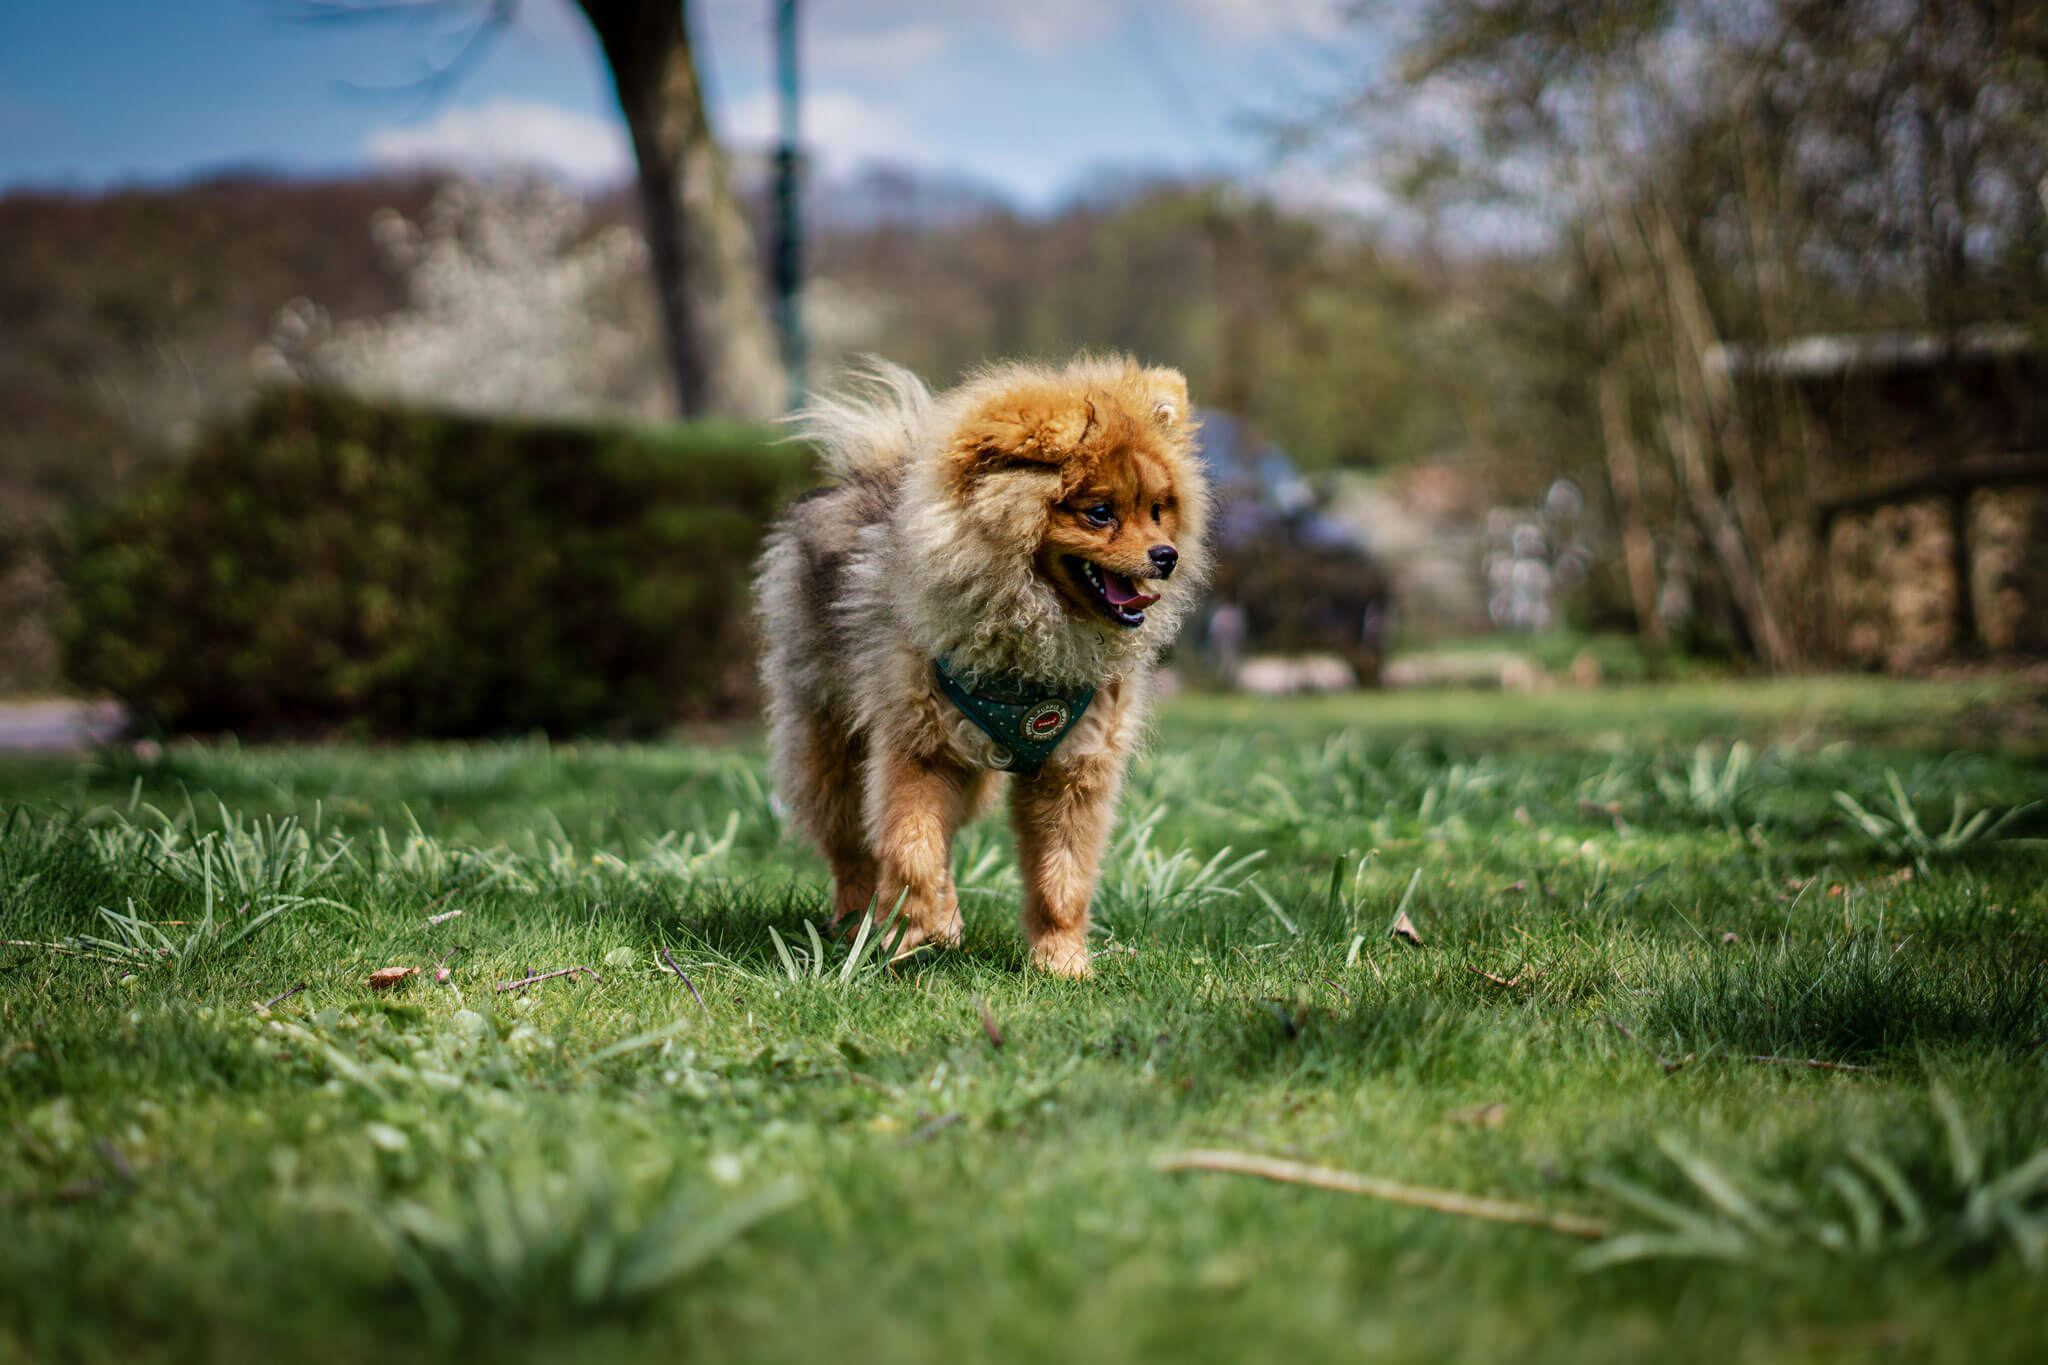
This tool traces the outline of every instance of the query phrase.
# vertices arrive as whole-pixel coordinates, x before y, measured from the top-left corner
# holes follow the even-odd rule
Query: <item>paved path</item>
[[[53,700],[18,703],[0,702],[0,752],[33,752],[50,753],[74,751],[119,738],[126,726],[126,716],[117,703]]]

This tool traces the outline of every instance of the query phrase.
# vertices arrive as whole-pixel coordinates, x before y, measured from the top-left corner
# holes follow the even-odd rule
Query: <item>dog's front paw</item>
[[[956,948],[960,946],[964,936],[961,926],[957,924],[930,929],[914,925],[904,931],[894,950],[891,961],[902,961],[927,946],[942,948]]]
[[[1036,942],[1031,947],[1030,961],[1033,967],[1052,975],[1070,979],[1087,979],[1094,975],[1084,939],[1047,937]]]

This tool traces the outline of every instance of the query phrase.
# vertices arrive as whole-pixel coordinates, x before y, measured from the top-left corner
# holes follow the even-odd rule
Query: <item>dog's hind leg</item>
[[[812,746],[813,777],[819,797],[820,843],[832,873],[834,901],[831,926],[837,926],[850,915],[856,918],[867,912],[876,897],[878,868],[866,836],[862,812],[862,774],[867,748],[861,737],[834,730]]]
[[[862,812],[862,772],[867,751],[864,740],[827,713],[814,712],[778,719],[772,738],[781,772],[780,786],[794,823],[815,841],[828,861],[833,881],[833,908],[830,924],[835,926],[849,915],[863,914],[874,900],[878,868],[865,836]]]

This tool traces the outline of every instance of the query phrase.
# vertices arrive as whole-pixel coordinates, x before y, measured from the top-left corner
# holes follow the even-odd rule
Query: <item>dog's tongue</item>
[[[1101,571],[1105,597],[1115,606],[1143,609],[1158,600],[1157,595],[1141,594],[1130,579],[1104,567]]]

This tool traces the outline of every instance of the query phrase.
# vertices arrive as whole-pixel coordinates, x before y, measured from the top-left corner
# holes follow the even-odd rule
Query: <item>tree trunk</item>
[[[1664,625],[1657,612],[1658,593],[1653,540],[1644,514],[1638,460],[1627,411],[1626,383],[1617,360],[1604,367],[1598,381],[1598,399],[1612,490],[1621,529],[1627,576],[1639,633],[1653,650],[1661,650],[1666,643]]]
[[[714,415],[759,421],[781,413],[787,383],[762,296],[760,273],[746,218],[731,188],[725,157],[711,132],[694,63],[685,0],[577,0],[600,40],[634,147],[645,228],[677,405],[685,419]]]

